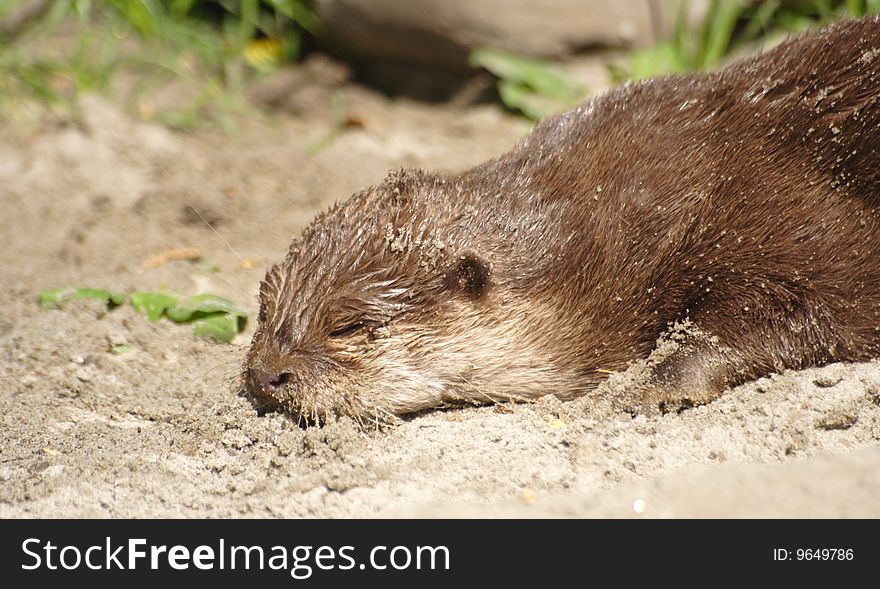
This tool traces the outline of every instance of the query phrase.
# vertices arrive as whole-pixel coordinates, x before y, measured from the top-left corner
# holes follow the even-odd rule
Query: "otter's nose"
[[[291,373],[280,373],[259,368],[250,368],[248,372],[252,386],[265,395],[270,395],[290,380]]]

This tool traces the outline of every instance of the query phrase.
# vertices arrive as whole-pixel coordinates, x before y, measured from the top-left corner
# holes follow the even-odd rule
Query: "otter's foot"
[[[723,347],[716,337],[701,330],[688,321],[675,325],[670,332],[658,341],[658,345],[645,362],[645,375],[618,400],[619,407],[627,412],[651,415],[680,411],[687,408],[708,403],[719,397],[726,390],[735,384],[736,367],[739,363],[738,356],[732,349]]]

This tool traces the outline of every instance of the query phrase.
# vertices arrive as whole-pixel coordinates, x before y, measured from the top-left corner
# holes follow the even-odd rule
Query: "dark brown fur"
[[[400,171],[317,218],[294,244],[283,263],[270,269],[261,289],[261,317],[246,364],[246,388],[258,401],[319,420],[339,412],[361,417],[404,413],[456,402],[556,394],[569,399],[595,388],[608,374],[649,355],[671,322],[688,320],[694,328],[678,351],[653,367],[655,379],[625,402],[650,410],[708,401],[733,385],[784,369],[880,357],[880,20],[871,18],[837,24],[715,73],[668,77],[627,85],[539,125],[517,148],[500,158],[457,175]]]

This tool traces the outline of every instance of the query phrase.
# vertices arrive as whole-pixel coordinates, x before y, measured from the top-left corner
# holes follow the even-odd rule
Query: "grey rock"
[[[630,47],[650,45],[663,36],[677,11],[675,0],[636,0],[626,1],[600,0],[316,0],[315,9],[334,42],[354,56],[365,61],[379,60],[457,70],[467,69],[467,56],[472,49],[486,47],[507,50],[518,54],[549,58],[565,56],[593,47]]]

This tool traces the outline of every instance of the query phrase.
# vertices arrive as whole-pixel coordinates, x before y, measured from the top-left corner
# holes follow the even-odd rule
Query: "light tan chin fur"
[[[482,404],[510,400],[531,400],[547,394],[569,397],[584,392],[572,389],[572,384],[581,381],[573,372],[561,371],[549,352],[535,338],[528,335],[543,333],[521,318],[543,316],[532,309],[532,314],[517,312],[503,321],[494,321],[482,311],[463,311],[450,313],[440,328],[418,324],[393,325],[386,335],[375,340],[365,349],[352,348],[350,353],[356,354],[364,368],[358,378],[364,378],[365,386],[355,391],[361,406],[387,413],[399,415],[441,406],[468,403]]]

